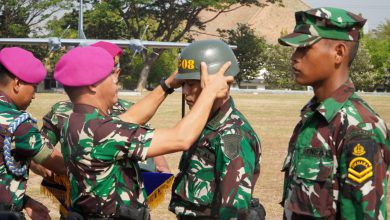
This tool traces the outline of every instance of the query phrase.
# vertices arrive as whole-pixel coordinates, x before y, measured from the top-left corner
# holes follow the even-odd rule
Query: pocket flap
[[[331,180],[333,177],[333,163],[332,156],[327,154],[320,156],[322,157],[310,156],[303,154],[297,164],[296,173],[299,178],[311,180],[316,181],[322,181]]]

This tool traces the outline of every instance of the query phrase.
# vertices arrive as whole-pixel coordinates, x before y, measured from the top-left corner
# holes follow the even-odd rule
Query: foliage
[[[158,85],[159,82],[162,77],[168,77],[171,73],[177,69],[177,50],[166,50],[161,55],[156,61],[151,68],[150,72],[150,76],[146,88],[151,89]],[[125,89],[132,89],[136,88],[139,77],[138,73],[142,70],[143,66],[143,61],[142,57],[138,55],[134,57],[133,61],[129,61],[131,60],[125,57],[131,57],[131,55],[126,56],[126,51],[121,62],[122,67],[124,65],[127,67],[121,72],[120,82]]]
[[[363,42],[366,46],[367,50],[371,57],[371,61],[374,69],[375,75],[375,87],[380,90],[385,90],[390,91],[390,20],[387,20],[386,22],[378,26],[378,28],[372,31],[364,37]]]
[[[350,77],[354,83],[356,90],[367,91],[373,91],[375,88],[376,82],[378,79],[378,75],[377,70],[376,72],[374,66],[372,63],[372,58],[367,48],[366,44],[363,41],[360,45],[359,50],[350,68]]]
[[[34,0],[0,0],[0,37],[28,37],[32,33],[37,35],[41,28],[35,26],[46,20],[51,16],[60,10],[65,8],[69,6],[70,1],[52,0],[42,0],[38,1]]]
[[[259,77],[259,72],[264,66],[266,58],[265,53],[267,46],[265,39],[261,37],[256,36],[253,29],[251,29],[248,25],[242,24],[238,24],[237,29],[233,30],[218,30],[222,38],[227,39],[227,43],[232,45],[236,45],[238,47],[234,51],[240,66],[240,71],[236,78],[239,85],[242,80],[252,80]]]
[[[305,89],[296,83],[293,77],[291,69],[291,62],[290,58],[293,51],[292,47],[288,47],[277,45],[270,45],[267,49],[267,58],[265,66],[268,72],[265,76],[265,82],[267,86],[266,89],[291,89],[295,90],[300,89]]]
[[[167,41],[182,41],[190,33],[193,28],[204,29],[205,25],[213,20],[221,14],[235,9],[228,8],[234,4],[239,3],[240,7],[243,5],[262,5],[258,0],[241,0],[237,1],[229,0],[211,0],[183,1],[161,0],[113,0],[108,1],[112,11],[119,14],[125,25],[130,37],[139,39],[143,37],[144,31],[146,36],[142,40]],[[148,77],[150,68],[159,56],[156,54],[162,54],[164,49],[155,49],[140,51],[144,62],[144,66],[140,74],[137,90],[141,90],[145,87]],[[203,10],[208,10],[216,12],[216,16],[208,20],[204,21],[200,20],[199,15]],[[266,0],[267,3],[281,2],[281,0]],[[94,1],[94,4],[101,4],[106,1]],[[145,32],[147,26],[148,30]]]

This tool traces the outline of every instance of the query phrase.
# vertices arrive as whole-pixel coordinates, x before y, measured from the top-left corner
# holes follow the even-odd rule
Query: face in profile
[[[15,82],[16,86],[14,86],[14,90],[17,95],[15,97],[13,101],[17,108],[21,110],[26,110],[29,106],[34,98],[35,98],[35,94],[37,87],[37,85],[36,84],[32,84],[21,81],[22,80],[15,79]]]
[[[118,69],[114,69],[114,70],[111,74],[101,81],[96,85],[97,91],[100,101],[104,103],[106,107],[111,108],[118,100],[118,80],[120,69],[118,73]]]
[[[320,41],[310,46],[306,47],[300,47],[296,48],[291,58],[293,75],[297,83],[301,85],[315,85],[319,82],[328,78],[330,74],[332,74],[334,70],[334,66],[331,47],[326,40],[320,40]]]
[[[200,82],[200,80],[184,80],[183,86],[182,87],[183,93],[185,97],[186,103],[189,107],[191,109],[197,100],[202,90]]]

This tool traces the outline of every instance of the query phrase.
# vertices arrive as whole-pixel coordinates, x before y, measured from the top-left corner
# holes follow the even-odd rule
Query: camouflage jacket
[[[73,108],[73,112],[65,122],[61,132],[63,140],[61,143],[61,148],[67,168],[71,187],[71,203],[72,209],[86,215],[91,214],[96,214],[104,216],[115,214],[120,206],[126,206],[135,208],[146,205],[145,202],[146,194],[137,161],[145,159],[149,147],[155,130],[133,124],[124,122],[115,116],[104,116],[99,114],[99,110],[91,106],[87,105],[76,104]]]
[[[65,122],[73,111],[73,103],[69,101],[60,101],[53,105],[51,109],[43,118],[43,125],[41,129],[41,133],[50,140],[51,144],[54,146],[60,141],[61,134],[61,130]],[[110,111],[110,115],[117,116],[124,113],[127,109],[131,107],[134,103],[122,99],[118,99],[118,102],[112,107]],[[156,165],[152,157],[147,159],[148,160],[138,162],[142,170],[156,172]],[[145,125],[149,127],[151,125]]]
[[[69,117],[69,116],[73,111],[73,103],[69,101],[60,101],[53,105],[50,112],[47,113],[43,118],[43,125],[41,129],[42,134],[44,134],[50,141],[54,146],[59,142],[62,128],[64,123]],[[119,115],[123,113],[130,107],[134,104],[122,99],[118,99],[118,101],[111,110],[110,115]]]
[[[195,216],[200,219],[205,218],[212,218],[227,219],[236,218],[242,214],[246,214],[252,195],[254,186],[256,181],[254,176],[260,174],[260,164],[261,148],[259,139],[255,132],[246,119],[235,107],[231,97],[209,121],[196,142],[188,152],[183,153],[179,166],[180,172],[175,179],[172,191],[172,198],[168,209],[179,216]]]
[[[13,204],[17,210],[21,210],[23,206],[23,198],[25,194],[27,181],[29,175],[28,170],[23,176],[19,177],[13,175],[6,166],[5,160],[3,152],[4,140],[5,135],[11,135],[6,132],[10,123],[24,112],[17,109],[15,105],[7,98],[5,94],[0,93],[0,126],[1,126],[0,141],[0,204],[9,205]],[[29,166],[31,159],[38,163],[43,161],[51,155],[53,148],[48,141],[42,137],[39,131],[31,121],[27,120],[18,127],[12,136],[12,140],[11,153],[15,160],[17,166],[21,166],[25,165]]]
[[[387,178],[388,165],[390,161],[390,153],[389,132],[384,121],[355,93],[353,83],[348,81],[335,91],[331,96],[319,104],[314,97],[301,111],[301,120],[295,128],[289,144],[288,153],[282,169],[285,173],[283,200],[285,219],[302,219],[306,216],[312,219],[387,219],[386,204]]]

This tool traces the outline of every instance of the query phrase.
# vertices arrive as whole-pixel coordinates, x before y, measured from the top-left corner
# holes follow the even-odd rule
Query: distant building
[[[265,82],[264,81],[266,73],[267,75],[267,70],[264,68],[258,72],[258,73],[257,77],[252,80],[245,80],[241,81],[240,85],[240,89],[250,89],[261,90],[265,90],[266,88]],[[234,89],[238,89],[238,84],[236,83],[234,83],[232,87]]]

